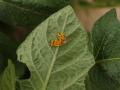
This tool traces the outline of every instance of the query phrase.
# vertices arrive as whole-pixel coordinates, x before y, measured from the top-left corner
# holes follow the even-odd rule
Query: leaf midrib
[[[42,89],[42,90],[46,90],[47,88],[48,83],[53,69],[56,59],[59,49],[59,47],[57,47],[55,51],[55,55],[53,57],[50,67],[48,71],[44,85]],[[66,15],[63,25],[61,32],[64,32],[67,20],[68,14],[70,12],[66,12]]]
[[[98,50],[96,54],[95,59],[96,60],[98,56],[103,44],[104,44],[104,39],[105,41],[106,34],[104,34],[103,39],[102,38],[101,43],[99,47],[98,46]]]
[[[104,41],[107,34],[105,33],[101,42],[100,47],[98,47],[98,49],[97,53],[95,57],[96,62],[94,63],[98,64],[111,62],[115,62],[120,60],[119,56],[118,58],[110,58],[106,59],[98,60],[97,59],[98,56],[103,44],[104,44]]]
[[[105,63],[112,62],[120,61],[120,58],[111,58],[107,59],[97,60],[96,63],[97,64]]]

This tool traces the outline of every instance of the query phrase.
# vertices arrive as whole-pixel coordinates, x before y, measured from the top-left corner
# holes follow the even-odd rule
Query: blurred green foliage
[[[80,6],[87,7],[105,7],[118,6],[120,5],[120,0],[80,0]]]

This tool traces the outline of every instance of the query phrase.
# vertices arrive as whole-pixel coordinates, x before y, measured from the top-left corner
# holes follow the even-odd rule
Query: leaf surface
[[[34,9],[39,8],[46,8],[47,7],[52,8],[56,9],[55,8],[59,9],[69,4],[70,4],[70,0],[28,0],[30,1],[26,0],[5,0],[3,1],[11,2],[21,5],[26,5],[30,7],[32,7],[30,5],[34,6]]]
[[[85,88],[84,81],[89,69],[94,65],[94,62],[93,57],[88,48],[88,36],[87,34],[82,27],[77,19],[75,14],[71,6],[67,6],[51,16],[36,28],[26,39],[18,49],[17,53],[18,55],[18,60],[19,60],[27,65],[31,73],[31,77],[29,79],[25,80],[21,80],[19,81],[21,89],[22,90],[85,90]],[[59,31],[65,34],[66,39],[66,43],[63,45],[59,47],[51,47],[50,44],[51,40],[55,40],[56,39],[56,35]]]
[[[28,30],[32,30],[34,28],[45,19],[54,12],[67,5],[66,3],[69,3],[69,0],[63,1],[65,0],[56,0],[58,1],[54,0],[0,0],[0,20],[5,23],[9,25],[12,25],[14,27],[19,26],[17,27],[21,26],[24,27]]]
[[[120,90],[120,22],[118,21],[115,9],[113,9],[110,11],[98,20],[94,26],[92,32],[92,38],[94,50],[94,56],[96,61],[96,65],[90,70],[89,75],[87,78],[86,82],[87,84],[87,90]]]
[[[16,80],[15,72],[15,68],[13,63],[11,62],[13,61],[8,60],[8,65],[2,75],[0,75],[0,90],[15,90],[15,85],[16,81],[15,78]]]
[[[8,61],[8,58],[12,59],[15,63],[16,57],[16,56],[15,52],[17,48],[17,46],[14,41],[12,41],[9,37],[4,34],[5,33],[0,32],[0,74],[1,74],[7,65]]]

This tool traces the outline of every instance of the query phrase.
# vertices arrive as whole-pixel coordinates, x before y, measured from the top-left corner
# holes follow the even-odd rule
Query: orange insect
[[[65,37],[64,33],[57,33],[57,39],[56,39],[52,41],[51,42],[50,46],[60,46],[64,44],[65,42]]]

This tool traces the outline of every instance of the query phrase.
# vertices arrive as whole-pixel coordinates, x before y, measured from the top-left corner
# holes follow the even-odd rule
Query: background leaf
[[[24,0],[0,0],[0,22],[2,22],[8,25],[13,28],[15,28],[11,30],[11,29],[4,30],[7,32],[11,32],[7,34],[10,34],[8,35],[12,37],[20,43],[23,41],[28,34],[30,32],[39,24],[49,16],[53,13],[57,11],[61,8],[69,4],[70,2],[70,0],[56,0],[58,1],[54,0],[26,0],[28,1]]]
[[[28,1],[24,0],[1,0],[0,3],[0,20],[10,25],[15,26],[22,26],[28,29],[28,30],[30,29],[32,30],[34,28],[45,19],[54,12],[63,7],[66,6],[66,3],[69,3],[69,0],[56,0],[58,1],[54,0],[26,0]]]
[[[26,0],[3,0],[8,2],[12,2],[20,5],[27,5],[27,7],[31,7],[32,9],[37,9],[38,10],[37,8],[41,9],[40,8],[45,8],[48,9],[48,7],[51,8],[55,9],[56,8],[56,9],[59,9],[67,5],[70,4],[70,0],[57,0],[57,1],[56,0],[36,0],[36,1],[35,0],[29,0],[29,1],[26,1]],[[34,6],[34,8],[32,6]],[[40,11],[40,10],[39,11]]]
[[[18,61],[17,60],[16,50],[18,45],[17,46],[16,42],[6,35],[4,33],[0,32],[0,75],[2,73],[7,66],[8,60],[9,59],[11,59],[15,65],[16,70],[16,74],[18,78],[20,78],[25,75],[25,72],[27,69],[26,65]],[[2,29],[0,26],[0,31]],[[29,76],[29,73],[28,74]]]
[[[16,52],[15,54],[17,46],[14,41],[12,41],[9,37],[4,34],[5,33],[0,32],[0,73],[4,70],[7,65],[8,59],[8,58],[12,59],[15,63],[16,59]]]
[[[92,34],[92,38],[94,47],[94,54],[96,62],[96,65],[92,68],[86,81],[87,85],[87,90],[119,90],[120,88],[120,23],[117,18],[115,9],[113,9],[110,11],[102,17],[97,21],[93,28]],[[90,84],[92,85],[89,85]]]
[[[22,26],[28,29],[28,30],[32,28],[36,27],[36,25],[38,25],[42,20],[48,16],[50,15],[48,14],[41,13],[34,11],[33,11],[28,8],[29,9],[20,6],[11,2],[6,2],[8,1],[1,0],[0,3],[0,20],[7,24],[8,24],[14,27],[17,26]]]
[[[18,52],[18,60],[19,60],[27,65],[31,73],[31,77],[29,79],[25,80],[21,80],[19,81],[21,89],[22,90],[71,90],[85,90],[84,80],[88,72],[88,71],[93,65],[94,64],[93,57],[88,48],[88,37],[86,32],[85,32],[77,19],[71,6],[67,6],[58,12],[54,14],[51,16],[36,28],[27,38],[18,49],[17,54]],[[65,34],[66,38],[66,42],[63,46],[59,47],[50,47],[50,45],[49,45],[51,41],[52,40],[56,39],[56,33],[58,32],[62,32]]]
[[[10,61],[12,60],[8,60],[8,65],[3,74],[3,75],[0,76],[0,80],[1,78],[0,83],[0,90],[15,90],[15,86],[16,80],[15,81],[16,78],[15,73],[15,69],[14,64]]]

